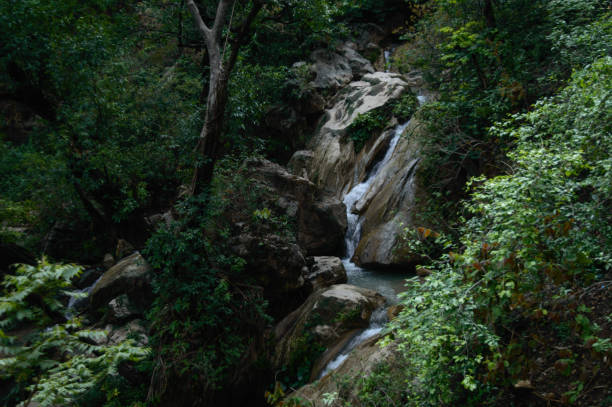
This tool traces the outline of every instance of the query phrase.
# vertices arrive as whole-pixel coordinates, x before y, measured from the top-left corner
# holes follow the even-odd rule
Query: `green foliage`
[[[78,266],[50,264],[44,260],[36,266],[21,265],[14,275],[6,275],[3,284],[3,295],[0,299],[0,357],[1,379],[13,380],[19,390],[12,395],[16,400],[2,400],[7,403],[21,401],[24,406],[27,400],[49,406],[73,402],[109,376],[117,375],[117,367],[121,362],[143,360],[148,354],[148,350],[134,345],[132,339],[110,346],[94,345],[107,336],[103,331],[83,329],[79,319],[63,320],[65,298],[71,294],[67,289],[71,287],[71,280],[82,272]]]
[[[571,293],[579,293],[612,269],[612,223],[611,212],[612,147],[609,90],[612,86],[612,59],[607,57],[574,74],[568,87],[557,96],[537,103],[531,112],[516,116],[492,128],[491,133],[512,143],[510,174],[488,179],[480,178],[473,181],[475,188],[467,207],[472,216],[462,228],[462,252],[446,254],[429,266],[436,271],[424,280],[410,280],[402,301],[406,308],[392,323],[393,332],[406,359],[409,405],[427,406],[445,404],[480,405],[485,402],[493,403],[498,395],[494,389],[505,386],[529,374],[526,359],[533,331],[508,339],[506,329],[516,323],[542,325],[542,318],[555,318],[555,326],[561,317],[555,306],[557,300],[573,298]],[[587,315],[589,308],[581,304],[576,311],[563,314],[569,327],[558,340],[578,344],[578,349],[598,343],[605,355],[606,340],[597,336],[599,328]],[[581,389],[579,384],[566,394],[574,401]],[[571,366],[575,359],[567,358],[556,362],[560,366]],[[593,356],[593,363],[604,363],[601,356]]]
[[[606,1],[595,0],[557,1],[536,0],[532,1],[519,0],[482,2],[458,0],[437,0],[429,3],[430,11],[404,38],[412,41],[411,45],[398,51],[395,64],[407,70],[418,68],[424,71],[429,87],[438,91],[439,97],[421,110],[420,118],[426,130],[420,140],[424,148],[420,176],[430,193],[448,193],[449,199],[457,199],[461,194],[460,188],[469,177],[484,173],[490,175],[505,171],[502,154],[508,140],[499,138],[487,130],[492,124],[525,109],[539,98],[550,95],[566,80],[573,68],[579,68],[597,58],[610,53],[610,19]],[[490,13],[486,12],[485,2],[491,4]],[[442,212],[443,217],[453,216]]]
[[[380,133],[388,124],[389,117],[385,109],[378,108],[362,114],[359,114],[350,126],[348,131],[349,133],[349,137],[353,140],[353,144],[356,152],[360,151],[368,140],[375,134]]]
[[[399,98],[391,101],[385,105],[371,110],[365,113],[359,114],[351,124],[348,130],[349,137],[353,140],[355,151],[359,152],[370,138],[374,135],[379,133],[387,127],[391,118],[394,117],[400,121],[407,121],[414,113],[418,105],[418,101],[416,97],[412,92],[408,91]]]
[[[196,390],[203,398],[210,397],[231,384],[231,379],[250,367],[249,356],[260,344],[254,339],[261,337],[263,329],[270,320],[265,311],[267,306],[260,290],[244,268],[246,261],[231,252],[229,244],[231,221],[226,214],[242,212],[249,221],[252,216],[272,218],[270,211],[257,209],[256,189],[238,172],[238,163],[225,160],[221,164],[209,196],[196,196],[175,207],[181,219],[161,228],[149,239],[145,253],[148,260],[155,270],[154,288],[156,299],[149,315],[155,331],[152,340],[157,358],[162,361],[157,364],[154,374],[156,397],[163,398],[166,391],[180,388]]]

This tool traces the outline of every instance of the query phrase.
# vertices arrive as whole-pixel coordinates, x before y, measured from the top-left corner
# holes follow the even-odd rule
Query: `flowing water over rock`
[[[389,143],[387,150],[384,156],[372,169],[365,180],[352,188],[344,197],[343,202],[346,206],[347,210],[347,222],[348,226],[345,238],[346,251],[346,255],[343,261],[347,273],[348,283],[377,291],[386,297],[388,302],[395,303],[397,300],[396,294],[403,284],[405,277],[400,274],[388,272],[386,273],[368,271],[354,264],[351,260],[361,237],[361,224],[363,220],[358,213],[355,213],[355,205],[370,189],[380,170],[390,159],[395,149],[400,138],[410,122],[396,126],[393,137]]]
[[[399,140],[410,122],[407,122],[396,127],[392,138],[389,143],[385,156],[372,168],[364,181],[356,185],[345,195],[343,202],[346,206],[348,229],[345,237],[346,255],[342,261],[347,272],[348,284],[375,290],[384,296],[389,304],[397,303],[397,293],[402,289],[404,281],[407,276],[400,273],[368,271],[354,264],[351,259],[353,255],[361,237],[361,224],[362,220],[355,209],[355,205],[370,189],[381,169],[391,158]],[[387,319],[384,305],[372,314],[369,327],[349,341],[335,359],[330,362],[321,373],[321,377],[340,366],[354,348],[366,340],[378,334],[383,328]]]

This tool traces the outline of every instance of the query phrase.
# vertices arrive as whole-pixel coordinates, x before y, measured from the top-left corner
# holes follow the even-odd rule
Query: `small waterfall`
[[[390,302],[395,302],[395,291],[394,287],[405,279],[401,276],[390,274],[390,278],[386,278],[385,273],[373,273],[363,269],[351,261],[361,237],[361,220],[359,214],[353,212],[354,205],[367,193],[380,171],[391,158],[402,135],[411,121],[397,126],[387,148],[385,155],[369,172],[364,181],[356,185],[345,195],[343,202],[346,206],[348,227],[345,237],[346,252],[345,257],[342,261],[347,272],[348,283],[354,285],[371,289],[380,293]],[[354,348],[368,339],[378,334],[383,328],[387,320],[385,306],[375,309],[370,319],[370,326],[350,340],[334,360],[327,364],[320,376],[321,377],[340,366]]]
[[[325,368],[319,376],[322,377],[339,367],[348,357],[351,351],[360,344],[380,333],[387,321],[386,312],[385,307],[380,307],[374,311],[370,319],[370,324],[368,328],[357,335],[350,340],[339,353]]]
[[[384,69],[385,67],[385,72],[389,72],[390,62],[390,60],[392,52],[391,50],[384,50],[383,55],[384,53],[384,58],[385,64]]]
[[[400,125],[395,129],[393,137],[390,142],[384,157],[374,166],[367,176],[365,180],[352,188],[344,197],[343,202],[346,206],[347,214],[347,221],[348,227],[345,237],[346,255],[345,260],[350,260],[354,254],[361,235],[361,224],[359,214],[353,213],[353,207],[368,191],[379,172],[390,159],[401,136],[411,121]]]
[[[67,305],[65,316],[68,320],[75,316],[75,311],[78,312],[79,305],[86,301],[93,288],[103,276],[99,276],[90,286],[79,290],[75,290],[72,292],[78,295],[76,296],[71,296]]]

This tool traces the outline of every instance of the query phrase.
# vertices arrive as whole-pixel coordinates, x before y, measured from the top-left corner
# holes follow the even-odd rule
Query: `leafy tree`
[[[457,404],[472,405],[493,404],[504,396],[495,389],[503,389],[534,373],[528,360],[535,333],[561,323],[573,326],[573,334],[547,337],[546,342],[568,343],[589,355],[586,366],[602,365],[610,351],[609,340],[598,336],[599,326],[584,316],[584,311],[558,311],[569,307],[575,310],[586,310],[585,295],[612,270],[612,227],[611,208],[612,147],[609,90],[612,85],[612,58],[606,57],[575,73],[569,85],[557,96],[537,103],[531,112],[515,116],[491,129],[492,134],[513,141],[514,145],[509,153],[512,169],[509,174],[487,179],[483,177],[473,180],[475,188],[467,207],[473,216],[462,228],[461,250],[443,256],[431,266],[432,274],[422,283],[417,279],[411,280],[403,300],[406,308],[391,325],[405,357],[411,405]]]

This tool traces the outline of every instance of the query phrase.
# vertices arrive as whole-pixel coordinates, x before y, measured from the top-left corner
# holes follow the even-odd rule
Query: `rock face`
[[[354,79],[357,79],[368,73],[373,73],[374,70],[370,62],[359,54],[356,49],[356,45],[352,43],[345,43],[334,50],[322,49],[314,51],[311,55],[311,59],[313,62],[311,69],[316,76],[312,83],[314,88],[328,93],[344,86]]]
[[[271,234],[263,236],[258,236],[247,234],[243,234],[234,239],[232,251],[247,260],[246,267],[250,276],[254,278],[264,289],[264,296],[270,303],[271,311],[273,315],[283,314],[279,308],[294,307],[310,292],[310,288],[305,283],[303,275],[307,269],[305,259],[298,245],[288,242],[277,235]]]
[[[359,265],[368,268],[390,268],[411,265],[417,260],[411,255],[402,251],[399,244],[403,227],[412,225],[417,208],[417,198],[422,192],[415,178],[419,160],[419,148],[414,136],[423,131],[416,118],[410,121],[388,160],[380,167],[380,162],[387,152],[399,124],[395,119],[389,122],[387,130],[369,140],[359,153],[355,153],[352,140],[346,137],[346,131],[359,115],[385,105],[411,89],[421,86],[420,76],[406,77],[391,73],[377,72],[373,74],[365,74],[360,81],[349,83],[335,96],[333,106],[327,110],[317,131],[309,143],[310,150],[298,151],[290,161],[289,167],[294,171],[304,174],[323,191],[324,195],[342,199],[352,188],[368,179],[374,167],[379,168],[362,197],[349,210],[360,217],[360,240],[352,260]]]
[[[263,187],[268,190],[264,192],[269,198],[273,204],[291,218],[295,219],[297,228],[297,242],[307,255],[329,255],[341,252],[347,225],[345,207],[339,200],[332,197],[322,198],[318,197],[316,186],[307,179],[290,173],[282,167],[266,160],[249,160],[246,165],[249,177],[256,180],[259,187]]]
[[[300,308],[287,316],[275,327],[274,336],[277,340],[272,363],[278,368],[289,365],[295,358],[295,353],[300,351],[305,341],[312,341],[319,346],[326,348],[337,348],[337,344],[345,342],[359,329],[367,327],[372,313],[377,308],[383,305],[385,301],[384,297],[374,291],[346,284],[340,284],[313,293]]]
[[[394,369],[400,369],[399,357],[394,344],[381,348],[377,343],[381,336],[377,335],[358,346],[338,368],[317,381],[302,387],[293,393],[289,394],[286,400],[297,399],[309,406],[316,407],[325,407],[329,405],[322,401],[325,393],[337,393],[342,402],[347,404],[332,404],[335,405],[348,405],[358,407],[363,405],[357,397],[362,383],[361,379],[365,378],[383,363],[389,367],[392,376]]]
[[[366,74],[360,81],[352,82],[339,92],[334,99],[333,107],[327,110],[318,130],[309,143],[313,156],[308,169],[308,176],[315,184],[332,196],[340,199],[345,191],[353,184],[353,169],[357,161],[357,155],[354,150],[353,142],[345,136],[347,129],[355,120],[359,114],[363,114],[386,104],[390,101],[399,97],[408,89],[408,83],[404,81],[400,75],[389,73],[378,72],[371,74]]]
[[[373,268],[407,266],[418,260],[408,253],[403,253],[398,246],[403,227],[413,225],[414,215],[418,210],[417,196],[422,193],[416,179],[416,172],[419,160],[419,148],[414,139],[415,132],[419,131],[420,127],[417,120],[412,120],[406,130],[403,137],[399,141],[390,159],[379,172],[376,178],[362,198],[355,205],[355,211],[360,214],[363,221],[361,225],[361,238],[354,255],[353,259],[356,263],[365,267]]]
[[[345,283],[347,282],[347,274],[340,258],[331,256],[317,256],[309,259],[311,263],[308,273],[304,277],[307,283],[311,285],[314,291],[331,286],[331,285]]]
[[[151,300],[151,271],[150,267],[144,258],[138,253],[134,253],[128,257],[124,258],[108,270],[102,276],[94,286],[90,294],[90,301],[93,309],[107,304],[114,298],[124,294],[135,304],[148,304]]]
[[[349,82],[360,79],[365,74],[374,72],[373,65],[358,52],[359,47],[355,43],[347,42],[335,48],[321,49],[316,50],[311,54],[308,62],[303,61],[295,63],[292,68],[293,78],[287,84],[293,96],[283,104],[272,107],[266,115],[264,133],[269,138],[280,141],[280,143],[272,143],[273,152],[274,156],[284,162],[288,161],[292,152],[303,147],[308,137],[314,129],[326,107],[328,99]],[[291,146],[289,150],[273,147],[277,144]]]

